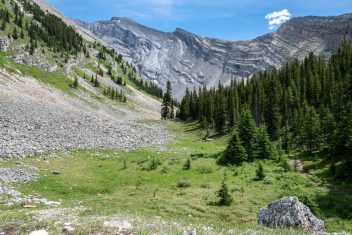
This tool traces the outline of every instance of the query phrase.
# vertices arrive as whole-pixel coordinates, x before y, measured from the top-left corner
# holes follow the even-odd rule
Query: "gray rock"
[[[31,232],[30,235],[48,235],[48,232],[45,230],[38,230]]]
[[[24,170],[18,169],[12,169],[0,168],[0,180],[1,180],[6,183],[25,183],[36,179],[37,177],[37,175],[33,173]]]
[[[196,234],[196,229],[194,228],[192,229],[186,229],[188,230],[184,231],[184,235],[196,235],[197,233]]]
[[[103,226],[113,228],[117,228],[121,230],[130,229],[132,228],[132,224],[126,220],[118,220],[114,219],[116,220],[105,221],[103,224]]]
[[[14,197],[18,197],[22,194],[21,193],[15,190],[2,185],[0,185],[0,196],[7,196]]]
[[[282,228],[291,228],[298,227],[314,232],[318,232],[325,231],[325,226],[323,221],[315,217],[311,212],[309,208],[299,201],[297,197],[285,197],[271,203],[267,206],[261,209],[258,214],[258,224],[273,228],[279,227]]]

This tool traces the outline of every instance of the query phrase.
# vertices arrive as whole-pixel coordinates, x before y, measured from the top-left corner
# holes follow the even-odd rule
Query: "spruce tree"
[[[229,206],[233,203],[233,199],[229,191],[228,187],[226,183],[226,172],[225,175],[221,184],[219,191],[217,191],[217,197],[219,198],[218,205],[221,206]]]
[[[257,156],[257,128],[253,119],[249,111],[247,110],[243,112],[239,126],[239,136],[243,143],[243,145],[246,150],[248,157],[248,161],[253,161]]]
[[[219,84],[218,89],[218,93],[216,97],[215,116],[215,127],[217,132],[221,134],[223,134],[225,129],[226,121],[226,104],[223,89],[221,84]]]
[[[72,88],[77,89],[78,85],[78,79],[76,75],[74,79],[74,80],[71,85]]]
[[[17,40],[18,38],[18,34],[17,29],[15,26],[12,34],[13,39]]]
[[[230,141],[222,157],[220,157],[219,162],[219,163],[224,164],[240,164],[243,162],[247,161],[248,156],[241,140],[237,131],[235,130],[234,130]]]
[[[270,159],[275,157],[275,154],[274,147],[267,133],[266,128],[265,126],[260,126],[262,127],[258,128],[257,142],[257,157],[260,159]]]
[[[261,162],[260,162],[256,171],[256,175],[255,179],[258,181],[262,181],[265,177],[265,173],[264,168]]]
[[[170,81],[167,81],[167,88],[163,98],[162,105],[161,114],[161,118],[164,119],[169,119],[171,115],[172,96],[172,86]]]

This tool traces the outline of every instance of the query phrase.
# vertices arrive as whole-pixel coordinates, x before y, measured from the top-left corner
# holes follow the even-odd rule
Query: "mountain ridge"
[[[227,84],[233,76],[238,79],[245,79],[261,71],[273,68],[278,68],[287,61],[295,58],[302,59],[310,52],[327,55],[336,50],[343,40],[352,40],[352,14],[348,13],[343,15],[330,17],[320,16],[295,17],[280,26],[277,31],[263,35],[251,40],[231,41],[200,36],[177,27],[174,32],[164,32],[144,26],[131,19],[124,17],[113,17],[108,21],[99,21],[92,23],[76,22],[79,27],[88,30],[124,56],[128,61],[133,63],[142,75],[160,86],[165,87],[166,81],[171,80],[175,88],[174,95],[180,97],[186,87],[200,86],[204,85],[213,86],[220,82]]]

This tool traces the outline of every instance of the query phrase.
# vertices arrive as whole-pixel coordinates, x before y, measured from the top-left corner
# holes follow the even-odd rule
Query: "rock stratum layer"
[[[339,16],[329,17],[309,17],[293,18],[281,26],[276,32],[265,35],[249,41],[228,41],[198,36],[181,29],[168,33],[162,32],[143,26],[128,18],[113,17],[111,20],[92,23],[76,22],[80,27],[90,31],[128,59],[136,66],[143,76],[165,88],[166,80],[171,80],[174,85],[175,95],[180,97],[185,87],[206,84],[212,86],[220,81],[226,84],[232,77],[241,78],[246,78],[260,71],[274,67],[278,68],[284,63],[292,58],[302,59],[310,52],[317,54],[328,54],[338,48],[344,40],[352,40],[352,13]]]

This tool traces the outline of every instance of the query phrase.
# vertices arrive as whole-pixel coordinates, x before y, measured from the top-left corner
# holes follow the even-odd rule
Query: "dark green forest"
[[[322,152],[327,153],[333,162],[334,178],[348,179],[352,178],[352,48],[350,44],[344,43],[339,50],[328,59],[310,53],[302,62],[295,60],[285,65],[280,69],[260,73],[249,79],[240,81],[232,80],[229,86],[218,85],[218,87],[209,89],[205,86],[199,89],[191,91],[187,89],[178,110],[177,117],[185,121],[198,121],[201,127],[209,130],[214,129],[218,134],[235,133],[228,148],[234,147],[237,159],[229,162],[234,163],[252,159],[259,154],[251,153],[258,144],[258,140],[265,144],[266,140],[266,135],[284,151],[288,154],[300,152],[316,153]]]
[[[24,25],[27,30],[30,36],[31,42],[40,39],[46,43],[50,47],[59,52],[66,51],[64,52],[75,54],[80,51],[85,50],[82,37],[75,31],[73,27],[69,26],[59,18],[52,14],[44,12],[37,4],[25,0],[20,1],[24,5],[25,10],[33,15],[33,19],[39,23],[32,22],[30,23],[24,21],[23,14],[19,11],[16,2],[14,10],[15,16],[15,21],[18,26],[22,28]]]

